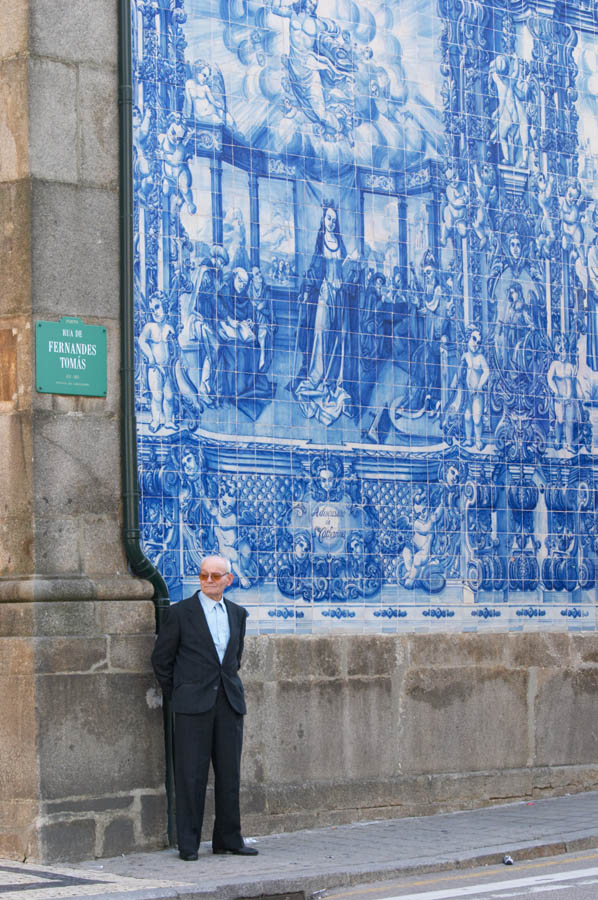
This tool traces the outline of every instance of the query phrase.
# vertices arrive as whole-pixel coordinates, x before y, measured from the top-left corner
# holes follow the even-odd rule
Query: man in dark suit
[[[257,849],[245,846],[241,833],[239,800],[243,718],[246,712],[243,688],[238,672],[241,662],[245,634],[246,610],[222,596],[233,580],[230,561],[217,555],[203,559],[200,572],[201,591],[171,606],[160,630],[152,656],[154,670],[165,697],[170,699],[175,716],[174,728],[176,815],[180,859],[188,861],[197,859],[201,835],[207,779],[211,758],[215,777],[215,819],[212,838],[213,853],[230,853],[247,856],[257,855]]]

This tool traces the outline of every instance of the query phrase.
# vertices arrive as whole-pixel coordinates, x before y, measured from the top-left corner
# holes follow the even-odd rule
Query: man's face
[[[514,236],[510,238],[509,244],[509,248],[511,255],[513,259],[518,260],[521,256],[521,249],[522,251],[521,243],[518,237]]]
[[[254,268],[252,271],[252,275],[253,281],[258,290],[262,288],[263,280],[262,274],[259,268]]]
[[[215,601],[220,600],[224,591],[233,581],[233,575],[226,570],[224,561],[217,558],[204,560],[201,566],[200,577],[201,587],[202,591],[206,596]]]

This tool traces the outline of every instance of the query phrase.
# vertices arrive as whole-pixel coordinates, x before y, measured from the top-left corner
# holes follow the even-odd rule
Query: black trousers
[[[176,714],[174,740],[175,768],[176,818],[179,851],[186,853],[196,852],[200,843],[210,759],[214,770],[215,818],[212,838],[213,849],[237,849],[243,846],[241,832],[239,799],[240,783],[240,769],[244,718],[233,710],[221,685],[213,709],[201,714]]]

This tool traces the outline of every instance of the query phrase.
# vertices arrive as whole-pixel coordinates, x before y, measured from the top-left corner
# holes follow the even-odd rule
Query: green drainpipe
[[[120,273],[121,309],[121,435],[123,510],[123,537],[127,558],[134,574],[151,582],[154,588],[153,600],[156,614],[156,627],[158,631],[169,604],[168,589],[160,573],[145,555],[140,545],[139,508],[134,380],[134,301],[133,278],[133,240],[132,109],[133,103],[131,37],[131,0],[119,0],[119,90],[120,160]],[[172,716],[169,703],[165,700],[163,705],[166,766],[166,788],[168,812],[168,836],[171,847],[174,843],[173,729]]]

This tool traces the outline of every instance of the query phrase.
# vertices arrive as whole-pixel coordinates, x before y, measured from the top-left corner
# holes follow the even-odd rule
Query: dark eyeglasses
[[[205,581],[218,581],[229,573],[226,572],[222,573],[205,573],[201,572],[199,576],[200,580]]]

